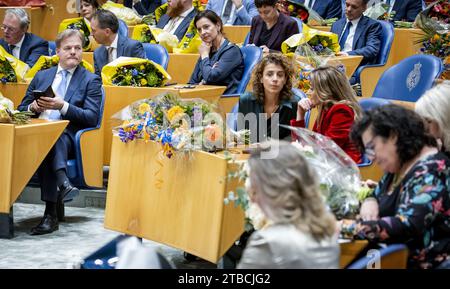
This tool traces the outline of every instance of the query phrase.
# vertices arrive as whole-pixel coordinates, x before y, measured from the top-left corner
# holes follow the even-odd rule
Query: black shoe
[[[31,229],[30,234],[31,235],[39,235],[48,234],[59,229],[59,227],[57,217],[53,216],[46,214],[48,215],[44,215],[44,216],[39,224],[35,227]]]
[[[60,196],[62,197],[62,201],[65,202],[69,202],[79,195],[79,189],[71,185],[69,181],[65,181],[59,188],[60,192]]]

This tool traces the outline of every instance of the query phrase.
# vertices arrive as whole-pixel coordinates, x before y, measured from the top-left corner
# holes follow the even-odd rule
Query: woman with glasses
[[[356,233],[360,236],[374,242],[393,243],[405,243],[409,248],[409,259],[408,266],[412,268],[433,268],[445,261],[450,250],[450,161],[447,156],[438,150],[435,138],[428,134],[421,117],[412,111],[397,105],[386,105],[369,111],[364,114],[361,120],[356,122],[351,133],[352,138],[373,162],[377,164],[385,173],[375,189],[372,197],[365,200],[361,205],[359,226]]]
[[[291,125],[301,127],[305,127],[305,113],[315,107],[318,109],[318,115],[312,130],[330,138],[338,145],[358,164],[361,160],[361,155],[357,148],[350,139],[350,131],[354,121],[360,117],[361,113],[361,109],[357,100],[354,92],[344,74],[336,68],[331,66],[324,66],[311,71],[310,78],[311,87],[308,93],[311,97],[302,99],[298,102],[297,115],[296,120],[291,121]]]
[[[339,268],[339,246],[337,240],[336,221],[333,215],[326,208],[319,189],[318,178],[303,156],[299,148],[286,141],[262,143],[259,149],[252,154],[248,162],[250,182],[245,185],[250,193],[252,202],[256,203],[270,223],[252,234],[247,244],[237,268],[244,269],[300,269]],[[275,157],[267,157],[272,152],[278,152]]]
[[[439,84],[425,93],[416,103],[415,107],[415,111],[424,118],[428,132],[437,139],[440,150],[444,152],[450,157],[450,85],[450,81],[447,81]]]

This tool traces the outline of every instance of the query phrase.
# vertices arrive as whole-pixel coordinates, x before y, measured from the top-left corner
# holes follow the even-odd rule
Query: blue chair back
[[[263,54],[261,48],[254,46],[245,46],[241,48],[240,48],[243,56],[244,68],[242,78],[237,88],[236,94],[240,94],[244,92],[251,78],[252,72],[254,67],[261,59]]]
[[[303,28],[303,24],[302,20],[296,17],[289,16],[295,21],[296,21],[297,24],[299,29],[299,33],[301,33]]]
[[[151,60],[156,63],[161,65],[165,70],[167,70],[169,59],[169,55],[166,49],[166,48],[161,45],[158,44],[142,43],[146,56],[147,59]]]
[[[123,36],[128,37],[128,27],[127,25],[123,20],[119,19],[118,18],[119,22],[119,29],[118,31],[119,35]]]
[[[249,42],[250,32],[248,32],[244,41],[243,46],[245,46],[249,44]]]
[[[393,244],[386,247],[387,248],[382,248],[376,251],[379,253],[381,269],[405,269],[407,264],[408,250],[407,246],[403,244]],[[367,267],[374,263],[375,256],[371,255],[362,258],[356,261],[347,267],[347,269],[370,269]]]
[[[413,55],[403,60],[399,63],[391,67],[384,72],[380,78],[374,91],[372,97],[397,100],[413,102],[417,101],[427,90],[431,88],[436,78],[439,77],[443,70],[443,64],[441,59],[431,55]]]
[[[52,56],[56,54],[56,43],[53,41],[48,41],[49,49],[49,56]]]
[[[381,40],[380,51],[377,60],[377,64],[382,64],[382,65],[386,64],[387,61],[389,56],[393,41],[394,37],[394,28],[393,24],[387,21],[377,21],[381,24],[382,28],[382,36]]]
[[[83,169],[83,165],[81,151],[80,139],[82,134],[88,131],[100,128],[102,121],[104,108],[105,98],[105,92],[102,86],[102,99],[100,105],[99,116],[98,121],[96,127],[83,129],[78,131],[75,136],[75,145],[74,143],[75,151],[75,158],[67,160],[67,169],[66,167],[67,176],[70,180],[74,186],[81,187],[90,187],[86,184]]]

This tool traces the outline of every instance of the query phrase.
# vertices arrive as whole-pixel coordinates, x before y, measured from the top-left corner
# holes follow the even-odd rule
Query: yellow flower
[[[294,6],[293,5],[289,5],[288,8],[289,11],[292,12],[294,11]]]
[[[329,46],[328,45],[327,41],[324,40],[320,43],[325,47]]]
[[[169,121],[171,121],[177,116],[185,112],[184,109],[179,106],[173,106],[172,109],[171,107],[167,113],[167,118],[168,116]]]
[[[147,80],[143,78],[143,80],[142,78],[140,82],[141,84],[143,86],[147,85]]]
[[[147,103],[143,103],[139,105],[139,113],[141,114],[145,114],[147,112],[151,112],[151,108],[149,104]]]
[[[144,70],[145,68],[144,64],[143,66],[142,64],[140,67],[140,70]]]
[[[437,41],[438,39],[439,41],[440,37],[438,34],[435,34],[433,38],[433,39]]]

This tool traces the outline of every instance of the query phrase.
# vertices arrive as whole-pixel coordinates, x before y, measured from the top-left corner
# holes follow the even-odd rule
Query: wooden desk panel
[[[187,54],[169,53],[169,62],[167,71],[172,78],[171,82],[180,83],[188,83],[197,62],[200,56],[199,54]]]
[[[160,156],[161,148],[160,144],[150,141],[138,140],[124,144],[116,135],[113,139],[112,153],[105,213],[105,228],[151,240],[174,247],[193,254],[209,261],[216,263],[239,237],[244,229],[244,214],[240,207],[236,207],[232,204],[225,205],[223,201],[230,191],[235,189],[238,183],[231,183],[226,181],[227,169],[231,167],[223,156],[199,151],[193,152],[191,158],[177,154],[170,159],[164,156]]]
[[[15,109],[20,104],[24,97],[29,84],[27,83],[5,83],[7,84],[0,83],[0,91],[3,95],[5,97],[9,99],[13,102]]]
[[[2,218],[0,229],[0,237],[12,237],[13,228],[6,225],[4,219],[7,219],[11,213],[10,209],[47,154],[69,122],[67,121],[49,121],[33,119],[31,123],[26,125],[0,124],[0,148],[0,173],[0,218]]]
[[[251,26],[247,25],[243,26],[223,26],[223,30],[226,38],[233,43],[238,44],[239,44],[243,43],[247,35],[250,31]]]

